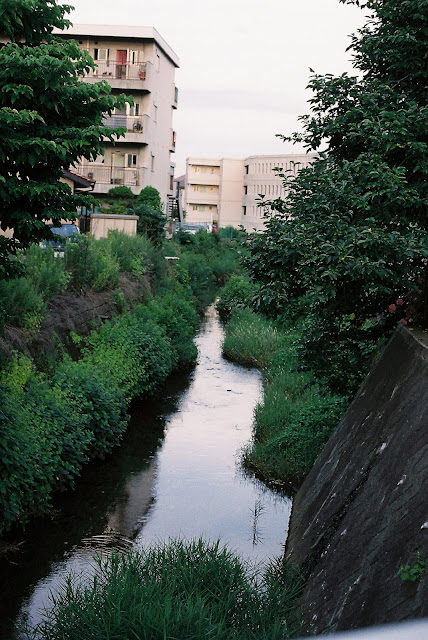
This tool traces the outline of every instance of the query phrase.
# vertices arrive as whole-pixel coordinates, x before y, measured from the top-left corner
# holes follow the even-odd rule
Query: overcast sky
[[[156,0],[68,0],[75,8],[70,20],[77,23],[138,25],[155,27],[180,58],[180,68],[176,73],[176,84],[179,89],[178,109],[174,115],[174,128],[177,132],[177,146],[172,158],[177,163],[176,176],[185,172],[185,157],[244,157],[256,154],[279,154],[301,151],[275,138],[276,133],[289,134],[298,128],[297,116],[308,112],[307,101],[311,94],[306,90],[311,68],[317,72],[338,74],[352,70],[350,54],[346,49],[350,42],[349,36],[365,22],[362,11],[353,5],[343,5],[337,0]]]

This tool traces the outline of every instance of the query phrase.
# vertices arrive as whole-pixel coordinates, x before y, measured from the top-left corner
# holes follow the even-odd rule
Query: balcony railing
[[[139,186],[142,184],[142,176],[144,169],[132,168],[125,167],[127,168],[105,165],[77,165],[76,170],[79,174],[95,180],[99,184],[108,184],[114,186],[118,185]]]
[[[87,76],[94,76],[107,79],[132,79],[144,81],[147,80],[149,72],[149,63],[145,62],[141,63],[129,63],[121,64],[110,61],[97,61],[95,70],[89,72]]]
[[[143,133],[144,127],[144,116],[132,116],[124,115],[114,114],[109,117],[105,117],[103,120],[103,125],[110,128],[125,127],[128,132],[139,133]]]

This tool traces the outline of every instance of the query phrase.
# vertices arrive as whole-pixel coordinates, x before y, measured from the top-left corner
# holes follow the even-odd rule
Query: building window
[[[97,61],[107,61],[109,58],[109,49],[105,48],[101,49],[102,48],[95,48],[94,51],[94,60]]]
[[[156,51],[156,71],[159,72],[160,68],[160,56]]]
[[[155,157],[152,153],[151,155],[151,172],[154,172],[155,168]]]
[[[249,165],[245,165],[245,172],[248,176],[249,172]]]
[[[244,185],[244,194],[247,195],[248,193],[248,189],[247,185]]]
[[[247,207],[245,206],[243,206],[243,215],[246,216],[247,211]]]
[[[127,167],[129,168],[136,167],[137,165],[137,155],[135,154],[127,154]]]

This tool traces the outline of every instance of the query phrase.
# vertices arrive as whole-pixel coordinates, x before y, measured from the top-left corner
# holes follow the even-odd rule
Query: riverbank
[[[79,243],[67,245],[63,261],[33,246],[26,257],[27,276],[2,283],[0,297],[9,293],[19,300],[22,313],[21,332],[27,341],[22,340],[21,350],[5,349],[0,376],[0,519],[0,534],[17,525],[21,526],[50,507],[52,493],[72,487],[84,464],[93,457],[105,457],[120,440],[126,428],[128,403],[135,397],[146,397],[156,392],[172,372],[193,366],[197,354],[193,339],[199,320],[198,314],[214,295],[216,288],[236,266],[235,250],[231,241],[222,241],[202,232],[190,245],[169,242],[168,251],[179,258],[179,265],[168,265],[163,248],[153,247],[145,237],[131,238],[118,234],[101,241],[85,238]],[[112,292],[117,316],[107,321],[104,315],[89,314],[80,335],[70,330],[70,317],[62,336],[51,326],[48,332],[52,340],[44,347],[43,332],[36,328],[46,312],[45,303],[56,289],[69,281],[74,291],[81,291],[88,283],[96,289],[118,283],[120,265],[133,267],[136,280],[151,285],[142,292],[144,300],[138,306],[118,288]],[[24,294],[33,281],[38,282],[37,295],[27,302]],[[81,338],[91,321],[103,325],[87,337]],[[44,269],[48,282],[40,278],[39,267]],[[13,317],[5,312],[0,320]],[[95,309],[105,310],[105,303]],[[39,348],[31,349],[35,341]],[[103,258],[102,250],[109,251]]]
[[[254,438],[244,450],[243,459],[245,466],[254,471],[258,477],[266,481],[292,488],[300,485],[312,467],[318,455],[342,416],[347,406],[347,398],[331,395],[316,382],[310,372],[299,370],[295,346],[298,331],[281,327],[273,321],[244,308],[236,310],[226,326],[226,336],[223,347],[225,356],[244,365],[258,367],[264,374],[264,398],[255,408]]]
[[[0,590],[0,619],[6,622],[10,616],[20,621],[40,622],[40,610],[49,600],[49,593],[57,591],[68,573],[80,574],[91,560],[94,553],[109,553],[111,547],[144,549],[160,540],[167,540],[171,537],[190,540],[203,536],[206,543],[220,539],[230,552],[249,562],[263,563],[282,554],[291,502],[282,492],[271,490],[241,468],[238,452],[251,435],[252,410],[261,394],[261,374],[255,369],[243,368],[221,357],[223,330],[212,308],[195,337],[199,355],[195,369],[169,378],[160,396],[131,403],[131,421],[120,445],[105,461],[93,460],[83,471],[82,477],[77,479],[75,489],[55,497],[53,513],[30,525],[18,539],[23,543],[17,553],[10,557],[11,564],[3,562],[0,568],[3,580]]]

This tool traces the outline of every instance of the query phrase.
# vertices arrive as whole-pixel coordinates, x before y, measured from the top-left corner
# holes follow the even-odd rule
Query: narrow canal
[[[245,558],[260,562],[280,555],[285,541],[291,503],[287,497],[275,492],[244,472],[240,464],[240,449],[250,440],[253,408],[263,392],[259,371],[241,367],[223,359],[221,353],[223,330],[212,307],[197,337],[198,363],[192,374],[171,379],[161,399],[134,405],[130,425],[123,442],[106,461],[91,463],[73,490],[59,498],[50,517],[38,522],[24,533],[19,549],[1,561],[0,612],[0,638],[25,638],[17,629],[24,622],[34,625],[40,618],[40,611],[49,601],[49,594],[55,591],[67,572],[84,572],[93,553],[112,546],[145,545],[173,537],[219,539]]]

